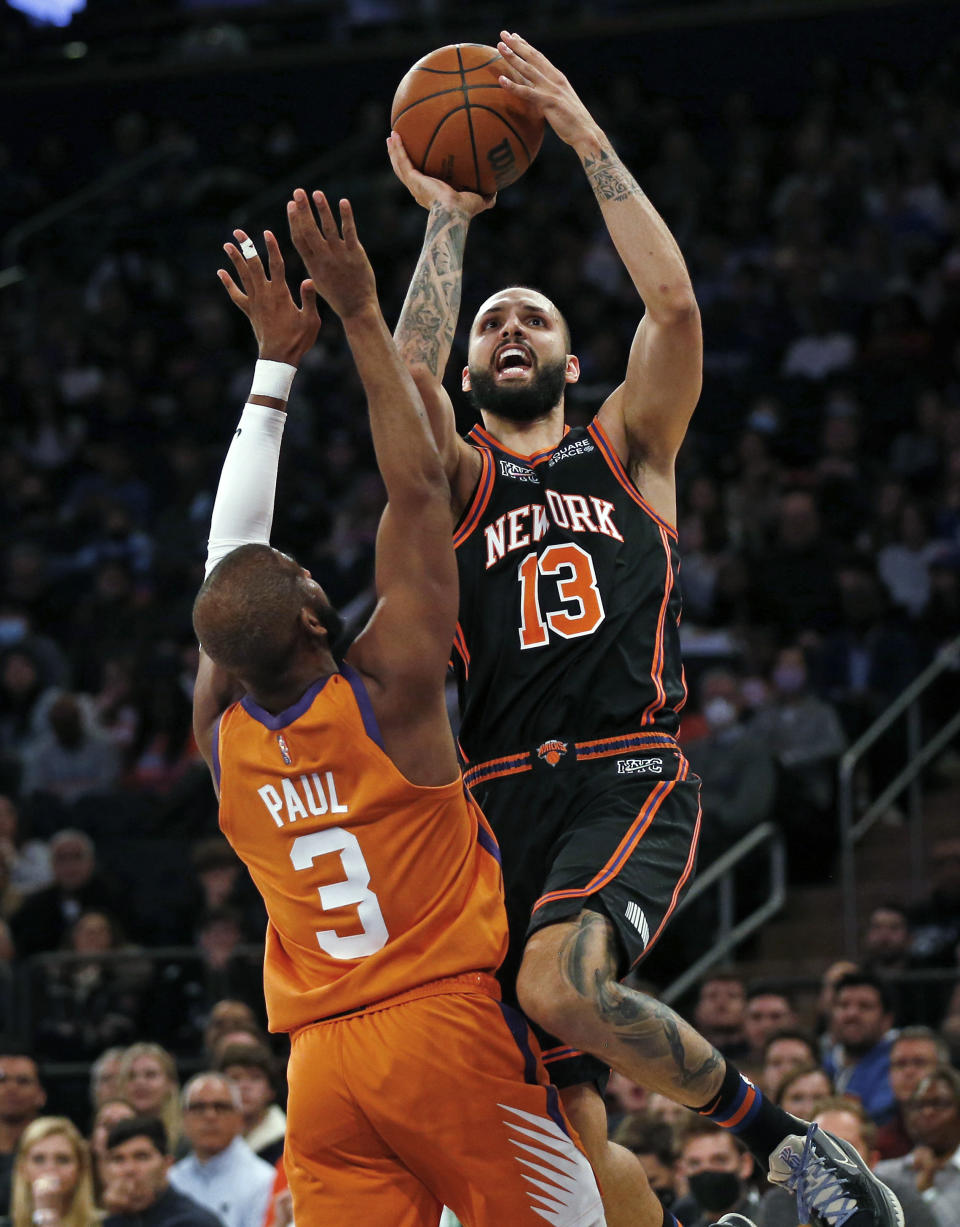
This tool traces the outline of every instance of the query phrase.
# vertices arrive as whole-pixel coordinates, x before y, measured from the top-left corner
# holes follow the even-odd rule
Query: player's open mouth
[[[533,366],[532,356],[526,348],[515,344],[511,344],[500,349],[495,357],[494,364],[495,373],[502,378],[517,378],[530,371]]]

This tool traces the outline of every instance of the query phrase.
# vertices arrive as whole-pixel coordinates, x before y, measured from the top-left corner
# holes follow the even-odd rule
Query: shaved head
[[[206,654],[218,665],[239,678],[254,690],[274,688],[291,667],[298,648],[311,638],[301,614],[305,610],[313,613],[327,634],[327,648],[340,629],[340,619],[320,588],[293,559],[264,544],[243,545],[226,556],[212,571],[200,589],[193,607],[193,627]]]
[[[553,302],[541,292],[531,287],[511,286],[492,295],[482,304],[475,316],[470,331],[475,330],[482,317],[505,300],[523,299],[531,305],[535,305],[554,317],[560,327],[564,342],[565,349],[568,353],[571,348],[571,334],[566,319]]]

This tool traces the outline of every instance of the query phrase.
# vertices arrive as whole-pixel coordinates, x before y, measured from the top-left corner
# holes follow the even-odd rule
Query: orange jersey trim
[[[654,656],[651,666],[651,679],[655,692],[654,698],[643,713],[640,723],[644,725],[652,722],[655,716],[665,706],[666,695],[662,679],[665,651],[664,639],[666,618],[670,600],[673,592],[674,580],[670,550],[664,529],[661,525],[660,536],[665,551],[666,567],[663,597],[658,615]]]
[[[684,757],[676,779],[661,781],[652,791],[646,803],[607,863],[585,887],[551,892],[539,898],[532,908],[532,914],[548,903],[571,898],[583,898],[598,892],[613,879],[635,850],[640,841],[649,829],[658,810],[677,784],[687,778],[688,764]]]
[[[702,806],[698,800],[698,812],[687,860],[684,870],[674,889],[670,904],[661,921],[656,931],[648,941],[642,952],[633,963],[632,967],[636,966],[649,952],[661,935],[669,920],[676,909],[680,895],[694,868],[699,840],[702,818]]]
[[[506,446],[480,424],[476,424],[468,434],[468,437],[473,436],[484,446],[494,448],[531,466],[535,467],[550,457],[559,445],[559,442],[552,447],[533,454],[522,454]],[[561,439],[565,437],[570,428],[565,423]]]
[[[478,447],[477,451],[481,458],[481,472],[476,488],[459,526],[454,533],[453,539],[454,549],[458,548],[475,530],[489,502],[493,490],[495,473],[492,454],[485,447]]]
[[[678,536],[677,529],[657,513],[642,495],[627,473],[609,438],[596,418],[587,426],[587,431],[597,444],[617,480],[636,503],[663,529],[675,540]]]
[[[660,748],[680,751],[676,740],[667,734],[648,732],[622,734],[618,736],[574,743],[572,747],[577,762],[594,760],[626,753],[635,750]],[[469,786],[495,779],[532,770],[537,750],[527,750],[474,764],[464,772],[465,783]]]

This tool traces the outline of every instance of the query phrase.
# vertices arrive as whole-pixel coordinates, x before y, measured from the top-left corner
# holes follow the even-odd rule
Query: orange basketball
[[[454,188],[489,195],[518,180],[537,154],[543,138],[544,120],[529,104],[508,93],[498,84],[503,62],[498,50],[490,46],[465,42],[436,49],[413,65],[399,84],[392,104],[391,127],[400,135],[413,164],[424,173],[450,183]]]

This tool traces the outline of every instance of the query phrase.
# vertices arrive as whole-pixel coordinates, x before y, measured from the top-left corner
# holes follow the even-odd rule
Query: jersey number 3
[[[521,592],[521,624],[519,631],[521,649],[528,649],[547,645],[551,631],[567,640],[592,634],[604,619],[605,614],[597,583],[593,560],[585,550],[573,543],[550,545],[542,554],[532,552],[525,556],[518,569]],[[542,614],[538,586],[539,575],[557,577],[557,591],[561,601],[576,606]]]
[[[345,936],[338,935],[333,928],[315,931],[319,947],[335,959],[351,960],[368,956],[380,950],[387,942],[389,935],[377,897],[369,888],[370,875],[358,841],[352,833],[339,827],[296,837],[291,846],[290,857],[295,869],[302,870],[310,868],[316,859],[331,853],[339,853],[346,879],[317,888],[324,911],[354,906],[363,931],[359,933]]]

